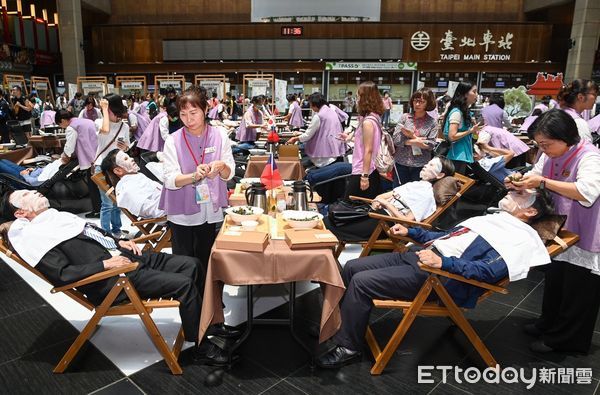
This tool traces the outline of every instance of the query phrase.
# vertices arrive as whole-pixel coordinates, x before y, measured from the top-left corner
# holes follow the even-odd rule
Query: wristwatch
[[[542,178],[541,182],[540,180],[539,189],[541,190],[545,190],[546,186],[546,179],[544,178]]]
[[[367,173],[362,173],[361,176],[361,178],[369,178],[369,174]]]

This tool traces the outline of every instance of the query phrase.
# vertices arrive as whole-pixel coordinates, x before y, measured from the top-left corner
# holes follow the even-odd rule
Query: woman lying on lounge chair
[[[398,218],[420,222],[434,213],[439,202],[434,195],[434,185],[440,180],[448,176],[453,176],[455,172],[453,163],[445,158],[435,157],[424,166],[420,173],[421,181],[410,182],[395,188],[389,192],[378,195],[371,203],[371,208],[376,212]],[[326,227],[342,241],[363,241],[369,239],[379,220],[367,217],[358,221],[337,226],[328,218],[324,219]],[[455,182],[451,182],[455,193],[458,187]]]

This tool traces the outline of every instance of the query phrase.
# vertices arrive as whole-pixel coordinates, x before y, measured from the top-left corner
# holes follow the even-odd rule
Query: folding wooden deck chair
[[[154,252],[161,252],[162,249],[171,247],[171,231],[166,224],[166,217],[148,219],[144,219],[136,216],[124,208],[120,208],[123,213],[128,217],[131,223],[143,234],[139,237],[132,240],[136,243],[144,243],[143,251],[150,250]],[[116,205],[116,196],[113,188],[108,185],[102,172],[100,172],[91,177],[93,181],[98,187],[101,193],[105,193]]]
[[[103,271],[67,285],[52,288],[51,293],[63,293],[94,313],[82,331],[53,370],[54,373],[64,373],[83,345],[93,334],[102,318],[108,316],[133,315],[139,315],[148,333],[156,348],[164,358],[172,374],[177,375],[182,374],[182,370],[178,362],[178,358],[184,341],[183,329],[181,327],[172,348],[168,346],[150,315],[154,309],[163,308],[179,308],[179,301],[172,299],[155,299],[141,300],[134,286],[124,274],[137,269],[137,262],[126,266]],[[89,301],[86,296],[76,288],[106,279],[119,276],[118,280],[100,305],[96,306]],[[0,252],[4,254],[35,275],[50,283],[38,270],[28,264],[9,248],[2,235],[0,239]],[[113,306],[114,299],[122,292],[126,292],[129,302]]]
[[[506,286],[510,280],[506,278],[495,284],[490,284],[470,279],[439,269],[432,268],[424,265],[420,265],[421,269],[429,273],[429,276],[416,296],[413,301],[377,300],[373,300],[375,308],[399,309],[403,310],[403,318],[382,351],[370,327],[367,327],[366,339],[375,360],[374,364],[371,370],[371,375],[379,375],[383,371],[417,316],[436,316],[449,317],[463,332],[487,365],[493,368],[497,363],[483,342],[463,314],[463,309],[459,308],[446,290],[440,280],[440,276],[470,284],[484,289],[486,291],[478,298],[478,303],[495,293],[507,294]],[[579,241],[579,235],[563,230],[547,247],[551,258]],[[432,291],[440,298],[441,304],[426,301]]]
[[[475,182],[474,180],[455,172],[453,177],[459,182],[460,187],[454,196],[448,200],[445,204],[437,207],[434,213],[421,222],[416,222],[376,213],[369,213],[369,217],[379,220],[378,224],[368,240],[363,243],[363,248],[360,257],[368,256],[372,250],[390,250],[400,252],[407,250],[406,244],[412,240],[406,237],[393,235],[390,231],[391,226],[390,223],[398,223],[410,226],[418,226],[427,229],[431,229],[435,221],[463,195]],[[340,255],[346,243],[341,240],[336,249],[335,253],[336,259]],[[350,196],[350,199],[365,202],[370,204],[373,200],[360,197]],[[388,239],[379,239],[382,233],[387,235]]]

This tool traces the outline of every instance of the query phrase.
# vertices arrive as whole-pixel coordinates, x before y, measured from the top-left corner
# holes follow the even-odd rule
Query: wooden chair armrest
[[[159,223],[166,222],[168,218],[164,217],[159,217],[161,218],[157,218],[145,219],[141,220],[132,222],[132,225],[137,226],[146,225],[144,224]]]
[[[508,294],[508,291],[504,288],[496,285],[483,282],[466,278],[460,275],[455,274],[439,269],[435,268],[419,263],[421,270],[455,280],[482,288],[492,291],[504,294]]]
[[[350,195],[349,197],[351,200],[360,201],[367,203],[369,203],[369,204],[373,202],[373,199],[366,198],[357,196]]]
[[[153,240],[157,239],[163,234],[160,230],[156,232],[152,233],[135,238],[130,241],[132,241],[137,244],[140,243],[144,243],[149,240]]]
[[[54,287],[51,291],[51,293],[58,293],[67,290],[80,287],[86,285],[112,277],[116,276],[133,271],[138,267],[138,262],[133,262],[130,264],[119,267],[105,270],[101,272],[94,274],[83,279],[60,287]]]
[[[431,224],[420,222],[413,221],[405,219],[384,215],[372,212],[370,212],[369,217],[376,219],[383,220],[391,222],[398,223],[412,227],[420,227],[424,229],[432,229],[433,227]]]

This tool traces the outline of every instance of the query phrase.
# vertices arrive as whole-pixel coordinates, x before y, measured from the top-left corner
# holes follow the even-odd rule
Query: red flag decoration
[[[280,139],[274,128],[272,128],[267,137],[267,142],[272,143],[278,143]]]
[[[284,184],[281,178],[280,173],[278,169],[272,154],[271,154],[261,175],[260,181],[267,187],[268,191],[269,190],[273,189]]]

